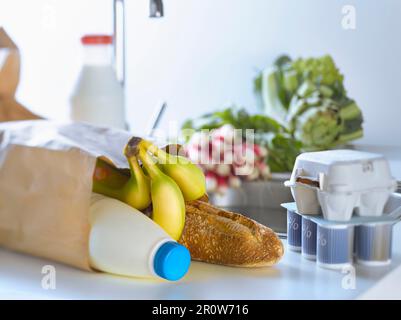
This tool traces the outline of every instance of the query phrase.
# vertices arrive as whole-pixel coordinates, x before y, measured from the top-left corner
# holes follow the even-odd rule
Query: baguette
[[[227,211],[217,208],[206,202],[200,200],[196,200],[186,203],[186,223],[181,237],[179,242],[188,248],[191,254],[192,259],[205,262],[224,265],[240,267],[259,267],[270,266],[278,262],[284,253],[284,249],[282,243],[275,233],[269,228],[260,224],[255,221],[240,214]]]

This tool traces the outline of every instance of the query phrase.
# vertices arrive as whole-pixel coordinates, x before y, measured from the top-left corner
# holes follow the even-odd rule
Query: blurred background
[[[399,118],[401,95],[401,64],[397,62],[401,54],[401,43],[398,38],[401,27],[401,0],[349,0],[345,1],[295,0],[164,0],[165,17],[161,19],[149,19],[149,0],[127,0],[126,5],[127,58],[126,99],[127,120],[133,132],[142,133],[154,109],[163,101],[167,101],[168,107],[160,125],[166,127],[171,120],[180,124],[186,119],[223,107],[232,101],[253,113],[257,110],[252,81],[259,71],[270,65],[279,54],[286,53],[295,58],[330,54],[345,77],[345,85],[349,95],[357,101],[364,114],[364,137],[355,143],[360,144],[401,146]],[[45,117],[62,120],[68,118],[69,98],[82,64],[80,37],[85,33],[112,33],[112,0],[0,0],[0,23],[19,47],[22,55],[22,70],[17,99],[33,111]],[[343,5],[354,5],[356,10],[356,29],[343,29]]]

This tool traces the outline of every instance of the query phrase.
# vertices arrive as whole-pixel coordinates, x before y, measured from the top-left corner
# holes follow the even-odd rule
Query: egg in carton
[[[389,165],[385,157],[381,155],[353,150],[332,150],[328,151],[309,152],[299,155],[296,160],[290,180],[285,182],[286,186],[290,187],[298,211],[307,214],[317,215],[322,213],[325,219],[333,221],[349,221],[354,212],[360,216],[380,216],[390,195],[396,188],[396,181],[391,175]]]

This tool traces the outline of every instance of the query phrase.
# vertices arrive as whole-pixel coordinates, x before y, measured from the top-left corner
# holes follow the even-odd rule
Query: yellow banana
[[[206,193],[206,184],[205,177],[201,169],[187,158],[177,155],[172,155],[160,149],[150,142],[146,140],[141,140],[138,144],[138,146],[142,147],[158,158],[158,165],[164,173],[173,179],[177,184],[181,190],[186,201],[190,201],[198,199]]]
[[[143,210],[149,206],[151,202],[150,193],[150,188],[149,179],[145,176],[140,167],[136,156],[131,156],[128,160],[130,168],[130,175],[125,175],[122,170],[120,170],[103,160],[97,159],[96,165],[93,177],[93,191],[119,200],[139,210]]]
[[[164,229],[173,239],[178,240],[180,237],[185,224],[185,205],[184,198],[179,187],[174,181],[174,180],[162,172],[158,167],[151,156],[144,148],[139,147],[139,153],[138,155],[150,178],[151,182],[151,195],[153,211],[152,219]]]

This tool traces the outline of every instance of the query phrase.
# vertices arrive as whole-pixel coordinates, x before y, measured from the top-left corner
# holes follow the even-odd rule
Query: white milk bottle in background
[[[90,211],[90,221],[91,227],[89,244],[90,265],[95,269],[106,272],[121,275],[137,277],[158,277],[173,281],[178,280],[186,274],[190,265],[190,253],[186,248],[175,241],[160,227],[144,214],[120,201],[93,193]]]
[[[72,120],[88,122],[96,125],[116,128],[125,129],[124,94],[122,85],[118,81],[112,63],[112,50],[111,45],[113,41],[112,36],[102,35],[88,35],[81,38],[84,51],[84,57],[83,66],[74,89],[70,100],[71,104],[70,114]]]

